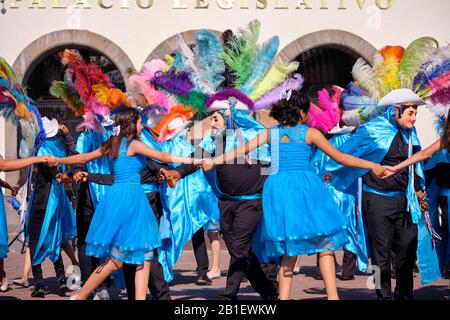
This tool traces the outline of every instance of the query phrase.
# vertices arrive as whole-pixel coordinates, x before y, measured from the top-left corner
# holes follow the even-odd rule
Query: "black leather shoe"
[[[352,275],[343,275],[338,278],[342,281],[350,281],[355,279],[356,278]]]
[[[195,285],[199,286],[203,286],[210,285],[212,284],[212,280],[211,280],[205,275],[203,276],[201,276],[197,277],[197,279],[195,283]]]
[[[45,296],[45,289],[43,285],[39,283],[35,285],[32,292],[31,293],[31,297],[35,297],[44,298]]]
[[[66,282],[66,278],[60,278],[56,280],[58,281],[57,282],[60,294],[65,296],[65,292],[66,294],[69,290],[70,291],[68,287],[67,286]]]

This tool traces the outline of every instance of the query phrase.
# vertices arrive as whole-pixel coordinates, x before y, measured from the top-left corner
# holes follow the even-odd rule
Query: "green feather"
[[[413,80],[420,68],[422,61],[426,55],[430,51],[428,50],[436,49],[439,45],[437,40],[431,37],[423,37],[418,39],[417,39],[410,44],[405,51],[404,56],[399,66],[398,76],[401,83],[401,87],[406,88],[411,88]]]
[[[296,61],[287,64],[282,61],[282,59],[278,58],[274,62],[269,70],[262,80],[250,94],[249,96],[252,100],[256,100],[274,88],[278,86],[284,82],[290,74],[298,69],[299,63]]]
[[[0,57],[0,69],[4,70],[4,71],[9,79],[13,80],[16,82],[17,82],[17,78],[15,73],[11,66],[10,66],[4,58]]]
[[[183,105],[188,106],[189,106],[195,109],[201,114],[207,114],[205,107],[207,96],[197,91],[191,91],[188,97],[176,96],[175,97],[178,102]]]
[[[227,66],[235,77],[234,87],[238,89],[242,87],[250,77],[252,74],[253,66],[258,53],[260,49],[257,43],[259,37],[261,24],[257,19],[249,23],[247,27],[239,30],[239,34],[228,43],[221,56]]]
[[[63,99],[66,104],[67,104],[75,111],[84,105],[81,103],[80,96],[75,92],[74,92],[69,84],[63,81],[53,81],[49,91],[51,95],[57,98]]]

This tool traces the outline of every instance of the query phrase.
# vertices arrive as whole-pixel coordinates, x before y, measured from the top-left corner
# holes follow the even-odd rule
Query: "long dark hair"
[[[450,110],[449,110],[445,124],[444,129],[443,138],[442,136],[443,142],[443,147],[450,151]]]
[[[126,142],[127,146],[133,139],[138,139],[137,127],[137,123],[140,116],[137,110],[130,108],[126,108],[118,113],[115,120],[115,126],[120,126],[120,133],[117,135],[110,138],[102,145],[101,150],[104,155],[109,157],[112,159],[117,159],[121,142],[124,137],[126,138]]]
[[[295,126],[299,121],[301,119],[300,112],[302,109],[306,114],[309,112],[310,104],[310,100],[306,94],[301,90],[293,90],[291,96],[289,100],[283,99],[273,105],[270,112],[270,116],[279,122],[279,124],[287,126]]]

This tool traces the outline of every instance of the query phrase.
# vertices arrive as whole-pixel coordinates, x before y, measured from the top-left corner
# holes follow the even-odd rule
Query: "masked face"
[[[400,108],[396,107],[395,110],[395,119],[398,126],[404,129],[412,129],[414,126],[416,121],[417,111],[417,106],[413,106],[408,107],[404,107]]]
[[[223,116],[218,112],[214,112],[212,116],[211,117],[211,126],[213,130],[216,129],[221,129],[225,128],[225,120]]]
[[[167,130],[168,134],[167,139],[171,139],[184,125],[185,123],[181,117],[177,117],[168,123],[167,128]]]

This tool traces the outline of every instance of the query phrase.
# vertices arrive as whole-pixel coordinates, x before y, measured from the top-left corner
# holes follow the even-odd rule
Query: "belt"
[[[362,189],[363,189],[364,192],[366,192],[383,196],[390,197],[401,197],[405,196],[406,193],[403,191],[389,191],[376,189],[364,184]]]

